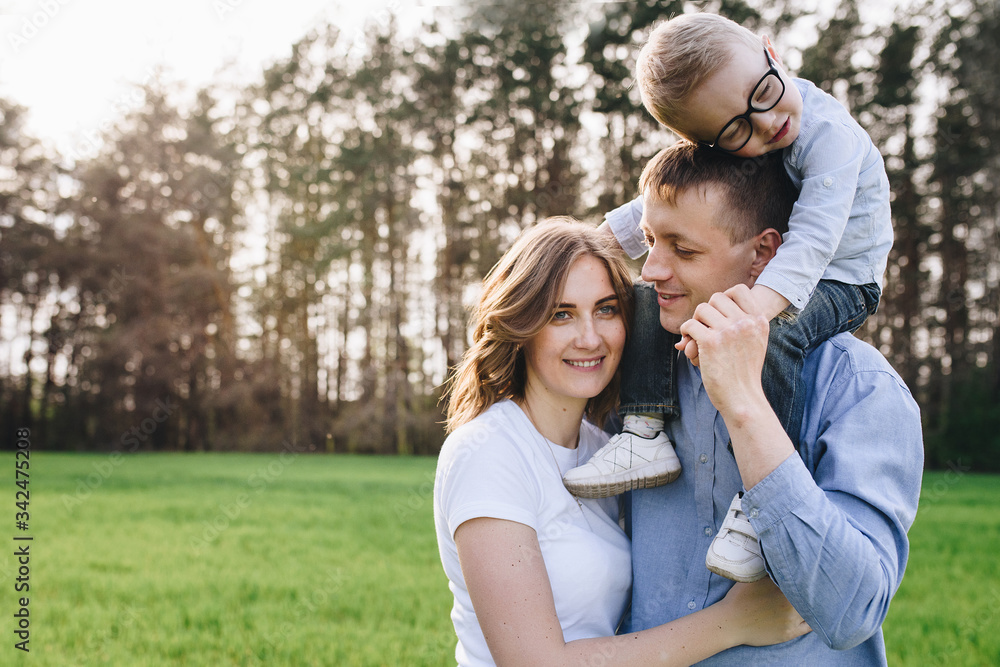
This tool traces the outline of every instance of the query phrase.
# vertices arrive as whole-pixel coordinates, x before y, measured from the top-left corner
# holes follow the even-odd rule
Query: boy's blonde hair
[[[638,56],[636,66],[636,76],[643,104],[658,122],[676,131],[689,96],[704,80],[730,61],[732,46],[741,42],[754,49],[762,48],[761,39],[749,30],[727,18],[711,13],[695,13],[681,15],[660,24],[653,30]]]

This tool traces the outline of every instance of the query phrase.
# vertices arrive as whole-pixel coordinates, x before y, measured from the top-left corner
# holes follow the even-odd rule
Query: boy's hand
[[[749,301],[745,304],[752,309],[747,312],[764,315],[769,321],[786,309],[790,303],[787,299],[777,292],[770,288],[762,285],[754,285],[749,292]],[[681,340],[675,345],[676,349],[684,352],[694,366],[699,366],[699,356],[697,342],[690,338],[687,334],[683,334]]]

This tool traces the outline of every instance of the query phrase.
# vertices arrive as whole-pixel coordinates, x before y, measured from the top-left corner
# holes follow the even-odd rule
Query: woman
[[[631,572],[629,542],[619,525],[616,499],[576,499],[563,486],[562,475],[588,458],[609,439],[598,427],[612,410],[618,395],[618,367],[632,310],[633,281],[625,264],[597,229],[565,219],[553,219],[526,231],[487,276],[474,316],[473,343],[448,386],[448,436],[439,459],[434,494],[435,521],[441,557],[455,600],[452,615],[458,637],[456,657],[460,665],[578,665],[596,657],[606,664],[690,664],[734,645],[778,643],[809,631],[771,581],[738,586],[721,602],[677,621],[629,636],[612,636],[628,604]]]

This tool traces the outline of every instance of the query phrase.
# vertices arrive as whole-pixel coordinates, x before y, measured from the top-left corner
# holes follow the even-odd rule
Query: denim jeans
[[[804,309],[790,319],[775,318],[771,321],[767,355],[762,374],[764,392],[793,443],[798,448],[806,391],[801,377],[804,359],[812,349],[835,334],[856,331],[876,309],[880,298],[880,289],[876,284],[852,285],[823,279],[818,284]],[[637,283],[635,287],[636,301],[632,331],[623,354],[621,391],[619,413],[623,415],[646,412],[662,412],[666,420],[679,414],[674,366],[678,354],[673,345],[681,338],[664,330],[660,324],[655,290],[651,284]]]
[[[656,291],[651,283],[635,283],[635,305],[631,331],[623,353],[621,365],[622,375],[619,412],[621,416],[640,413],[663,413],[665,421],[679,415],[674,368],[677,352],[673,345],[680,340],[680,336],[667,331],[661,326]]]

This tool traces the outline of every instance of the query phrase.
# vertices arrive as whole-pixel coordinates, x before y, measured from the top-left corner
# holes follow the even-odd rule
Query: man
[[[908,551],[907,531],[915,518],[922,472],[923,452],[918,408],[904,384],[877,350],[846,333],[831,337],[807,356],[803,372],[807,388],[800,451],[796,452],[760,387],[770,324],[753,310],[749,290],[780,244],[790,199],[781,160],[764,158],[748,162],[689,144],[679,144],[658,154],[645,169],[639,184],[645,203],[641,226],[650,247],[641,277],[655,286],[662,328],[693,340],[679,356],[676,371],[680,415],[665,425],[685,472],[672,484],[632,492],[625,503],[632,535],[633,601],[627,631],[641,630],[679,617],[718,601],[734,583],[705,569],[705,555],[737,492],[744,491],[737,519],[749,522],[756,531],[768,573],[814,631],[796,640],[771,647],[739,647],[713,657],[710,664],[886,664],[881,626],[904,572]],[[737,230],[744,223],[755,226],[748,235]]]

